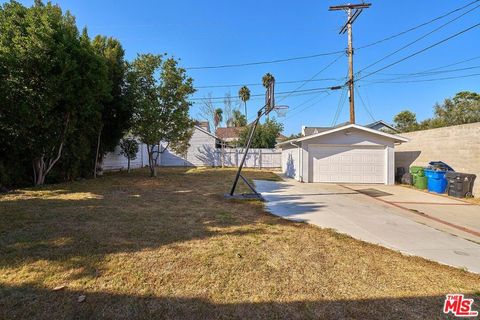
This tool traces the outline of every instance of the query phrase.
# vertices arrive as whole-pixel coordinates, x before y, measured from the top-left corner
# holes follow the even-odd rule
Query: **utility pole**
[[[364,3],[360,4],[349,4],[333,6],[328,9],[332,11],[344,10],[347,14],[347,21],[338,34],[344,34],[346,31],[348,34],[348,45],[347,52],[349,59],[349,79],[348,83],[349,91],[350,115],[350,123],[353,124],[355,123],[355,115],[354,92],[354,82],[353,59],[354,50],[353,47],[353,40],[352,25],[353,23],[361,13],[364,9],[369,8],[371,4]]]

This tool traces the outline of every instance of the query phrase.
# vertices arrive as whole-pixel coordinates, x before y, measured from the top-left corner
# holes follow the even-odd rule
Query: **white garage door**
[[[312,182],[358,183],[385,183],[385,148],[365,148],[343,147],[331,147],[319,146],[309,148],[310,160],[310,168],[312,168]]]

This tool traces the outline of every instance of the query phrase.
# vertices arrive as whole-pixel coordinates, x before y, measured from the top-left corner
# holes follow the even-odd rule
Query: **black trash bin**
[[[473,188],[474,182],[476,178],[476,175],[448,171],[445,176],[448,182],[447,191],[450,196],[461,198],[470,197],[473,195]]]

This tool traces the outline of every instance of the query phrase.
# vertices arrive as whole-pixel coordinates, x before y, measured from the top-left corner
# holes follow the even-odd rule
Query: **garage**
[[[307,183],[347,183],[382,184],[394,184],[395,173],[394,152],[395,145],[408,142],[407,138],[354,124],[348,124],[340,127],[326,128],[320,132],[285,141],[277,145],[282,149],[282,170],[285,176]]]
[[[356,148],[348,146],[320,147],[311,146],[309,152],[312,170],[312,182],[350,183],[385,183],[385,148]]]

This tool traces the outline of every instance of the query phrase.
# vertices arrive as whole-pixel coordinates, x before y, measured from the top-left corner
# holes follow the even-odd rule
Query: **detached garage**
[[[394,156],[394,145],[409,141],[406,138],[354,124],[349,124],[344,126],[335,128],[326,128],[322,131],[298,138],[282,142],[278,145],[282,150],[282,169],[285,175],[294,178],[299,181],[306,182],[355,183],[371,183],[394,184],[395,171]]]

